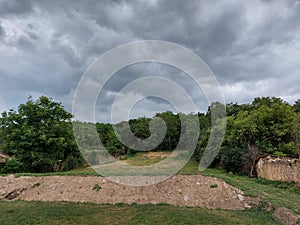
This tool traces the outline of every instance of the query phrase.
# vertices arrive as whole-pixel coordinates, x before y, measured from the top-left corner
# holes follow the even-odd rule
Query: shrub
[[[4,164],[0,172],[3,173],[14,173],[23,172],[23,163],[20,162],[15,158],[10,159],[6,158],[4,162]]]
[[[98,191],[102,188],[101,187],[99,184],[95,184],[93,188],[91,189],[94,190]]]
[[[228,172],[230,172],[239,173],[243,171],[245,163],[245,158],[243,157],[246,151],[246,149],[237,147],[232,147],[234,148],[227,147],[229,148],[223,148],[220,153],[221,155],[221,163],[223,168]]]
[[[74,168],[80,164],[81,163],[79,163],[77,158],[73,156],[69,156],[63,164],[63,170],[67,171],[70,170],[74,169]]]

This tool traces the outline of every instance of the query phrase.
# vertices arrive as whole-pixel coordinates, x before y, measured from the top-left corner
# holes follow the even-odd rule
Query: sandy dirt
[[[190,175],[176,175],[162,182],[153,185],[143,186],[126,186],[115,183],[105,178],[98,176],[47,176],[35,177],[27,176],[15,177],[11,175],[10,176],[0,177],[0,198],[8,201],[20,199],[28,201],[56,201],[79,202],[90,202],[102,204],[106,203],[110,204],[123,203],[130,204],[134,203],[141,204],[153,203],[151,204],[165,203],[180,206],[197,206],[209,208],[215,208],[241,210],[252,207],[248,203],[252,201],[249,197],[244,197],[243,192],[219,179],[215,178],[198,175],[188,176]],[[149,179],[152,177],[138,177],[137,175],[136,179]],[[126,177],[121,178],[126,180]]]

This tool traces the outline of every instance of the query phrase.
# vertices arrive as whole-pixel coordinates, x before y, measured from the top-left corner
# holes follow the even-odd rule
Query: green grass
[[[112,205],[100,205],[88,203],[62,203],[30,202],[18,201],[8,202],[0,201],[0,209],[1,207],[0,220],[0,224],[16,224],[20,225],[25,224],[110,224],[148,225],[146,224],[170,224],[174,225],[183,224],[205,224],[209,225],[226,224],[232,224],[252,225],[266,224],[275,225],[280,223],[273,219],[269,212],[254,209],[243,211],[217,210],[211,210],[203,208],[199,208],[179,207],[167,205],[126,205],[122,204]]]
[[[228,183],[242,190],[247,195],[255,197],[257,196],[261,197],[263,202],[270,202],[275,205],[285,207],[290,209],[296,213],[300,215],[300,188],[295,185],[296,184],[291,183],[276,181],[268,181],[263,179],[249,178],[246,176],[231,174],[226,173],[224,170],[213,168],[209,168],[204,171],[201,174],[208,176],[216,177],[222,179]]]
[[[199,163],[193,158],[191,158],[187,164],[181,169],[179,170],[177,174],[182,175],[195,175],[200,174],[200,172],[198,168],[199,168]]]
[[[14,173],[13,175],[17,177],[24,176],[52,176],[56,175],[67,176],[100,176],[98,173],[91,168],[89,167],[83,167],[85,168],[81,168],[68,171],[58,172],[39,173]],[[0,176],[6,176],[9,174],[0,174]]]
[[[137,153],[129,157],[124,160],[125,161],[129,164],[135,166],[147,166],[155,164],[165,159],[168,156],[158,157],[148,157],[147,154],[143,153]]]

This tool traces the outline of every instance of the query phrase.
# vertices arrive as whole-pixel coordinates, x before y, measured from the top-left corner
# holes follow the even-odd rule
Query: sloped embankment
[[[241,210],[249,207],[249,198],[243,196],[243,192],[220,179],[198,175],[188,176],[190,175],[176,175],[158,184],[139,187],[137,186],[126,186],[117,184],[99,176],[49,176],[33,177],[29,176],[15,177],[11,175],[10,176],[0,177],[0,199],[12,200],[19,199],[29,201],[35,200],[40,201],[56,201],[79,202],[90,202],[102,204],[106,203],[110,204],[123,203],[129,204],[133,203],[142,204],[152,203],[153,204],[164,203],[181,206],[197,206],[209,208],[215,208]],[[137,179],[149,179],[149,177],[137,177]]]

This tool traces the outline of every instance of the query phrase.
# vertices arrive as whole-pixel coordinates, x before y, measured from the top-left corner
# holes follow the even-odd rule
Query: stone
[[[295,225],[300,224],[300,215],[295,214],[293,213],[289,210],[283,207],[279,207],[274,211],[273,216],[279,220],[283,223],[287,225]]]
[[[251,209],[251,206],[247,203],[245,203],[244,206],[246,209]]]
[[[184,195],[184,200],[186,203],[189,199],[189,196],[188,195]]]
[[[240,194],[237,195],[237,196],[240,201],[244,201],[244,196]]]

